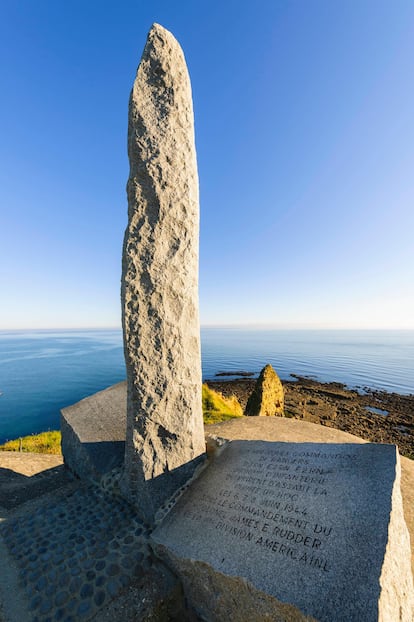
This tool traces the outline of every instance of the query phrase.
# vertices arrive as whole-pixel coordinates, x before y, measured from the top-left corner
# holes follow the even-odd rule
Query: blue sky
[[[0,328],[104,327],[120,325],[119,291],[122,241],[127,213],[125,187],[128,174],[126,143],[128,97],[149,28],[155,20],[173,32],[184,49],[192,81],[201,200],[200,265],[200,311],[202,324],[252,324],[285,327],[414,328],[414,5],[413,1],[351,0],[281,0],[185,2],[4,0],[0,7],[0,134]]]

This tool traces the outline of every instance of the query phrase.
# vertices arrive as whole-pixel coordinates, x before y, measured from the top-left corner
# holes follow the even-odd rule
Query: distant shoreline
[[[289,383],[293,373],[326,383],[332,381],[346,383],[348,387],[369,385],[373,389],[399,393],[402,397],[413,391],[414,363],[412,356],[414,345],[414,332],[394,331],[276,330],[246,330],[239,327],[229,330],[211,327],[201,329],[201,343],[203,380],[218,380],[217,373],[232,373],[236,370],[246,372],[245,378],[254,378],[265,364],[271,363],[281,379]],[[125,365],[121,329],[75,329],[61,331],[57,329],[10,332],[1,332],[0,345],[3,353],[0,363],[0,441],[58,428],[61,408],[72,404],[125,378]],[[221,376],[223,380],[237,379],[233,376]],[[49,382],[53,376],[53,387]],[[253,371],[254,376],[246,376]]]

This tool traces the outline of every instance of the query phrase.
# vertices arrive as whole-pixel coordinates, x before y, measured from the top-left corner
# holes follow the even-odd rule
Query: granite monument
[[[201,371],[198,291],[199,198],[191,86],[183,52],[172,34],[156,23],[150,30],[130,97],[129,107],[128,146],[130,173],[127,186],[128,204],[128,223],[124,238],[121,294],[125,357],[127,372],[127,425],[124,474],[120,485],[123,493],[150,522],[156,510],[190,477],[205,451],[201,402]]]

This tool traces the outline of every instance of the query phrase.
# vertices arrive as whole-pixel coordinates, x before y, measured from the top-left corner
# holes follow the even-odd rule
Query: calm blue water
[[[349,385],[389,390],[405,394],[414,392],[414,331],[315,331],[249,330],[233,328],[204,328],[202,334],[203,378],[212,378],[217,372],[240,370],[258,372],[267,363],[271,362],[282,379],[288,379],[291,373],[312,376],[324,381],[338,381]],[[123,379],[125,375],[121,330],[85,330],[81,331],[20,331],[0,332],[0,442],[18,436],[59,427],[59,409]]]

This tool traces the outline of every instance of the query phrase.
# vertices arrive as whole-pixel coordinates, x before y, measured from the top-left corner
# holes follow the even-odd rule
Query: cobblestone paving
[[[64,500],[39,509],[31,515],[5,521],[0,529],[0,533],[19,569],[20,583],[26,595],[33,622],[74,622],[87,620],[136,578],[143,574],[152,562],[147,542],[148,531],[129,505],[119,497],[105,495],[99,488],[90,487],[78,490]]]

